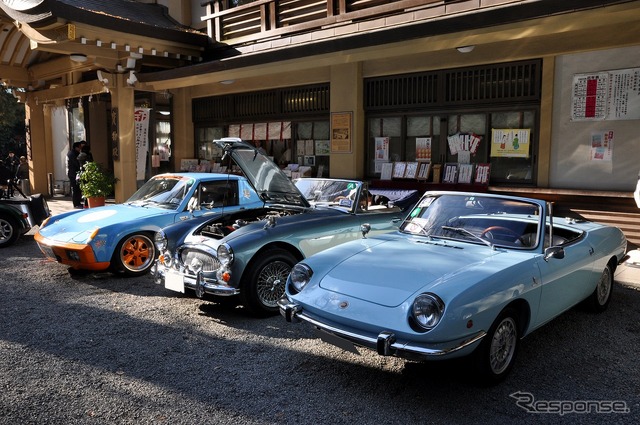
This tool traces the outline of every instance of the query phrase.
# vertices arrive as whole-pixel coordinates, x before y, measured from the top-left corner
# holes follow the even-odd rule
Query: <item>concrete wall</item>
[[[625,191],[634,191],[640,166],[640,134],[639,120],[571,121],[571,107],[573,76],[577,74],[640,67],[640,47],[630,47],[558,56],[555,65],[555,80],[550,169],[550,186],[556,188]],[[590,161],[591,136],[593,132],[602,132],[608,130],[614,130],[613,161]]]

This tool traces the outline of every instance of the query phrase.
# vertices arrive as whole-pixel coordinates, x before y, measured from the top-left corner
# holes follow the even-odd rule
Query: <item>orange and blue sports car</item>
[[[45,256],[70,266],[70,270],[113,271],[131,275],[146,274],[157,256],[153,241],[155,232],[172,223],[215,213],[260,207],[264,204],[246,177],[229,174],[202,173],[158,174],[149,180],[124,203],[82,210],[75,210],[51,217],[44,222],[34,237]]]

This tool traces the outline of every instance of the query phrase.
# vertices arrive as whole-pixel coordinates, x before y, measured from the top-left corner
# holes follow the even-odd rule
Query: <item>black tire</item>
[[[150,270],[156,257],[156,250],[153,241],[149,235],[142,233],[129,235],[119,242],[112,258],[111,265],[113,271],[123,273],[128,276],[137,276],[145,274]]]
[[[607,265],[603,271],[596,287],[591,295],[586,299],[584,304],[587,309],[592,312],[599,313],[606,310],[610,302],[613,289],[613,272],[611,266]]]
[[[0,216],[0,248],[4,248],[9,246],[13,244],[18,238],[20,234],[18,224],[15,219],[9,216],[4,216]]]
[[[286,280],[293,266],[297,263],[297,259],[289,252],[283,249],[276,248],[268,250],[257,258],[253,260],[249,268],[245,274],[241,284],[240,299],[243,306],[252,314],[259,316],[275,315],[279,312],[277,302],[284,294],[285,290]]]
[[[474,354],[476,370],[481,384],[486,385],[493,385],[498,383],[504,379],[510,372],[514,364],[519,346],[520,334],[520,330],[518,321],[519,316],[516,310],[512,308],[506,308],[495,320],[482,342]]]

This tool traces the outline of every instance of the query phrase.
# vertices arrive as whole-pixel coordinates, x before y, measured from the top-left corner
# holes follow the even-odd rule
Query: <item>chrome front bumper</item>
[[[344,330],[320,321],[305,314],[301,306],[290,301],[286,298],[282,298],[278,303],[281,315],[289,322],[299,322],[303,321],[311,324],[319,330],[357,345],[376,350],[379,355],[386,356],[395,356],[413,359],[432,360],[438,358],[463,356],[471,353],[485,336],[486,332],[482,331],[465,339],[432,347],[428,347],[407,342],[398,342],[394,333],[389,331],[381,331],[377,337],[368,336],[363,334]]]
[[[150,270],[156,284],[162,285],[171,290],[176,290],[173,285],[167,285],[167,274],[173,274],[173,279],[181,279],[184,287],[195,291],[196,295],[200,298],[207,294],[219,296],[231,296],[239,294],[240,290],[225,284],[220,284],[218,279],[207,277],[201,272],[194,276],[172,269],[158,265],[157,260]]]

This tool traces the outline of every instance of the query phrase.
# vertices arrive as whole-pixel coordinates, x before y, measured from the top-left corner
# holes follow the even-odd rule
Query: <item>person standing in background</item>
[[[13,178],[14,177],[15,177],[19,163],[19,158],[15,155],[14,151],[10,150],[7,157],[4,162],[5,165],[9,170]]]
[[[254,146],[258,152],[259,152],[264,155],[268,155],[267,154],[266,150],[262,147],[262,144],[260,140],[254,140]]]
[[[82,196],[77,178],[80,168],[80,164],[78,160],[78,156],[81,150],[82,142],[74,142],[66,157],[66,164],[67,174],[70,184],[72,200],[74,208],[82,209],[83,207]]]
[[[77,158],[78,158],[79,163],[81,168],[85,163],[89,162],[93,162],[93,157],[91,152],[90,145],[84,141],[80,141],[81,145],[81,150]]]
[[[27,195],[30,193],[29,186],[29,166],[27,160],[25,156],[20,156],[19,163],[15,177],[18,181],[18,184],[24,194]]]

